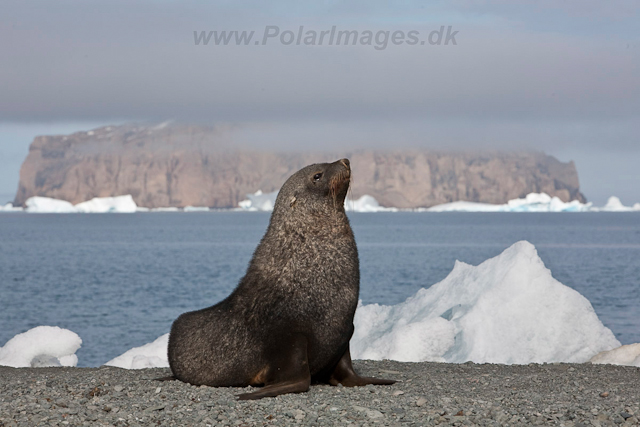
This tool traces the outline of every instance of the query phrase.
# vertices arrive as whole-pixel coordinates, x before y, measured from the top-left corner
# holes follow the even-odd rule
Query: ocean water
[[[0,215],[0,346],[13,336],[39,325],[53,325],[69,329],[81,335],[83,346],[77,353],[80,366],[98,366],[131,348],[150,342],[168,331],[173,320],[183,312],[212,305],[227,296],[242,277],[253,252],[268,224],[269,214],[261,212],[200,212],[194,213],[78,214],[63,215],[14,213]],[[559,281],[575,289],[591,301],[597,314],[623,344],[640,342],[640,213],[421,213],[399,212],[395,213],[351,213],[350,217],[358,245],[361,265],[361,298],[364,303],[397,304],[424,287],[437,283],[450,272],[456,259],[476,265],[500,253],[516,241],[527,240],[534,244],[545,264]]]

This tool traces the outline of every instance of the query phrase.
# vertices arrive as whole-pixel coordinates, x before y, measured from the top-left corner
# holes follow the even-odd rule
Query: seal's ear
[[[295,195],[291,197],[290,202],[290,207],[293,208],[297,200],[296,196]]]

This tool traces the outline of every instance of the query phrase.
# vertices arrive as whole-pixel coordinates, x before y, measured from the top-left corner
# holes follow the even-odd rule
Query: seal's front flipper
[[[329,379],[329,384],[336,386],[340,384],[347,387],[362,386],[370,384],[377,385],[390,385],[395,383],[395,380],[390,380],[367,377],[360,377],[353,369],[349,348],[348,347],[336,366]]]
[[[238,395],[240,400],[251,400],[260,399],[266,397],[274,397],[282,394],[306,392],[309,388],[311,379],[308,363],[307,348],[308,343],[306,337],[298,334],[288,336],[283,341],[287,344],[278,346],[269,355],[270,362],[265,374],[264,379],[265,386],[258,391]]]

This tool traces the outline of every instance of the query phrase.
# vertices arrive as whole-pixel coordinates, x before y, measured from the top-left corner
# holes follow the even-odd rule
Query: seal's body
[[[349,350],[349,341],[353,332],[353,319],[359,295],[359,266],[357,248],[344,208],[350,177],[349,161],[345,159],[333,163],[309,165],[288,178],[279,192],[267,231],[256,250],[245,275],[231,295],[221,302],[209,308],[183,314],[173,324],[169,339],[168,356],[173,375],[178,379],[195,385],[226,386],[266,385],[260,391],[241,395],[240,399],[254,399],[286,393],[307,391],[310,382],[325,382],[335,385],[393,384],[393,381],[359,377],[353,370]]]

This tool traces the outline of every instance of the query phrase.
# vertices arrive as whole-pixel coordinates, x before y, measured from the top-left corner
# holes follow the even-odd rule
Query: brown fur
[[[286,181],[279,192],[267,231],[254,253],[246,274],[230,296],[212,307],[181,315],[174,323],[170,333],[168,354],[170,366],[176,378],[195,385],[228,386],[267,385],[264,390],[242,398],[256,398],[306,390],[310,382],[335,382],[334,377],[345,378],[354,385],[362,385],[364,380],[353,373],[347,346],[353,332],[353,318],[358,301],[359,285],[359,265],[356,243],[343,207],[351,174],[348,160],[344,159],[333,163],[310,165],[297,172]],[[341,373],[334,372],[337,366],[343,366]]]

